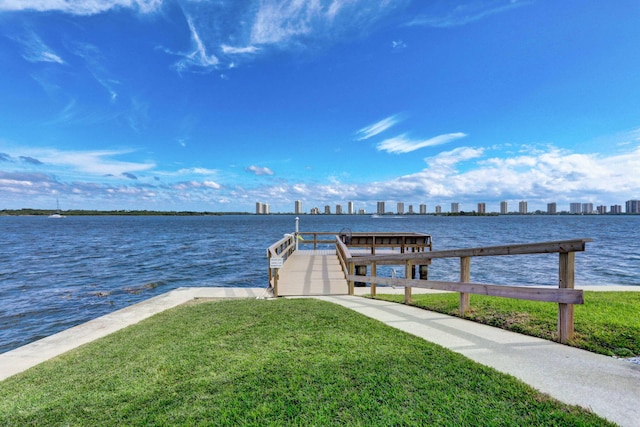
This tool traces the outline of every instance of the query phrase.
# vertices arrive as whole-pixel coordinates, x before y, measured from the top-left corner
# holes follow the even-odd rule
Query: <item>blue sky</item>
[[[502,1],[400,0],[0,0],[0,208],[54,208],[58,198],[63,209],[137,209],[253,212],[256,201],[270,204],[272,212],[292,212],[295,200],[302,200],[304,209],[354,202],[355,208],[374,212],[376,202],[426,204],[430,213],[440,204],[446,212],[453,201],[463,210],[474,210],[478,202],[486,202],[488,211],[497,211],[503,199],[516,211],[518,201],[527,199],[530,210],[545,209],[548,202],[557,202],[559,210],[568,208],[570,201],[609,205],[640,197],[640,4],[635,0]]]

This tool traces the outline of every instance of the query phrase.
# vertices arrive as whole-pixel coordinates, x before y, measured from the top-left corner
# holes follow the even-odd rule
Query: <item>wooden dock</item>
[[[349,290],[348,284],[335,250],[299,250],[294,252],[279,271],[278,296],[324,295],[347,295]]]
[[[419,233],[359,232],[354,234],[345,229],[339,232],[299,232],[296,224],[296,231],[287,235],[267,249],[269,264],[269,283],[274,297],[289,296],[354,294],[354,286],[368,283],[373,297],[378,285],[404,287],[405,303],[410,304],[412,288],[460,292],[460,313],[465,314],[470,310],[470,295],[475,294],[558,303],[558,340],[564,344],[574,336],[574,304],[585,304],[582,290],[574,289],[575,263],[575,253],[584,251],[586,244],[592,239],[580,239],[433,251],[431,235]],[[488,284],[471,282],[471,259],[475,257],[543,254],[558,253],[558,288],[528,286],[526,282],[519,285],[507,284]],[[460,277],[458,281],[429,280],[428,271],[432,261],[447,258],[460,258]],[[400,276],[384,277],[377,274],[377,265],[395,265],[404,266],[404,273]],[[300,245],[313,245],[313,250],[299,250]]]

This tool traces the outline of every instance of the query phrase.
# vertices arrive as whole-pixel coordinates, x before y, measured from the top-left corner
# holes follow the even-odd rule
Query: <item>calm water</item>
[[[268,285],[266,248],[295,228],[294,216],[250,216],[193,217],[68,217],[60,220],[43,217],[0,217],[0,349],[1,353],[147,298],[184,286],[264,287]],[[301,215],[299,231],[339,231],[345,227],[355,231],[411,231],[428,233],[433,236],[434,249],[457,248],[590,237],[594,239],[585,252],[576,254],[576,285],[640,285],[640,243],[637,237],[640,216],[585,216],[415,217],[374,219],[367,216],[317,216]],[[477,258],[472,260],[472,280],[476,282],[557,286],[557,254],[532,256]],[[432,280],[457,280],[458,260],[436,260],[428,272]]]

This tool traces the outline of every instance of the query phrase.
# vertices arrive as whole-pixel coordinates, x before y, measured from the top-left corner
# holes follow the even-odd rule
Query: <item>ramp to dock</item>
[[[336,254],[334,250],[298,250],[291,255],[279,272],[278,287],[278,296],[336,295],[348,295],[348,285]]]

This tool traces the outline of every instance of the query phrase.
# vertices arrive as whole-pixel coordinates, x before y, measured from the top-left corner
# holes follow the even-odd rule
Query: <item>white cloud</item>
[[[262,167],[253,165],[248,167],[245,170],[259,176],[266,175],[273,175],[274,173],[272,170],[267,167]]]
[[[254,46],[239,47],[235,47],[222,44],[224,45],[221,45],[222,52],[226,54],[254,54],[260,51],[260,49]]]
[[[397,114],[388,117],[370,125],[366,126],[362,128],[356,132],[357,140],[365,140],[377,135],[385,131],[396,124],[402,120]]]
[[[54,149],[23,149],[22,151],[32,157],[60,171],[60,168],[95,176],[102,176],[106,175],[121,176],[151,169],[157,166],[153,163],[147,162],[140,162],[142,163],[120,161],[114,158],[133,152],[130,150],[107,150],[85,151],[65,151]]]
[[[176,63],[176,68],[180,71],[184,71],[193,66],[200,68],[208,68],[217,66],[220,61],[215,55],[207,53],[207,48],[201,38],[191,17],[187,16],[187,21],[191,35],[192,51],[185,54],[180,54],[184,58]]]
[[[179,2],[186,18],[191,37],[191,46],[189,50],[178,52],[172,49],[159,48],[170,54],[183,57],[174,66],[180,72],[193,71],[197,72],[233,69],[262,55],[267,55],[274,50],[306,49],[329,44],[368,32],[380,20],[393,10],[406,4],[408,0],[396,0],[392,2],[387,0],[264,0],[242,1],[191,1]],[[221,78],[228,78],[225,73]]]
[[[43,42],[37,34],[32,32],[23,37],[14,37],[15,40],[23,46],[23,58],[32,63],[43,62],[63,64],[66,62]],[[2,3],[0,2],[0,8]]]
[[[466,134],[458,132],[459,133],[453,133],[441,135],[425,140],[411,140],[407,138],[405,134],[382,141],[377,146],[378,151],[386,151],[390,153],[407,153],[426,147],[440,145],[465,137]]]
[[[203,181],[203,186],[210,188],[216,189],[220,189],[221,187],[219,184],[213,181]]]
[[[32,10],[41,12],[48,11],[56,11],[78,15],[91,15],[101,13],[117,7],[138,9],[140,12],[147,13],[155,11],[162,5],[163,0],[0,0],[0,11],[13,11]]]
[[[431,13],[418,16],[406,25],[411,26],[425,26],[437,28],[446,28],[465,25],[482,19],[492,15],[500,13],[531,4],[531,1],[524,0],[478,0],[460,4],[445,2],[441,3],[446,10],[433,10]],[[433,3],[436,7],[441,4]]]

